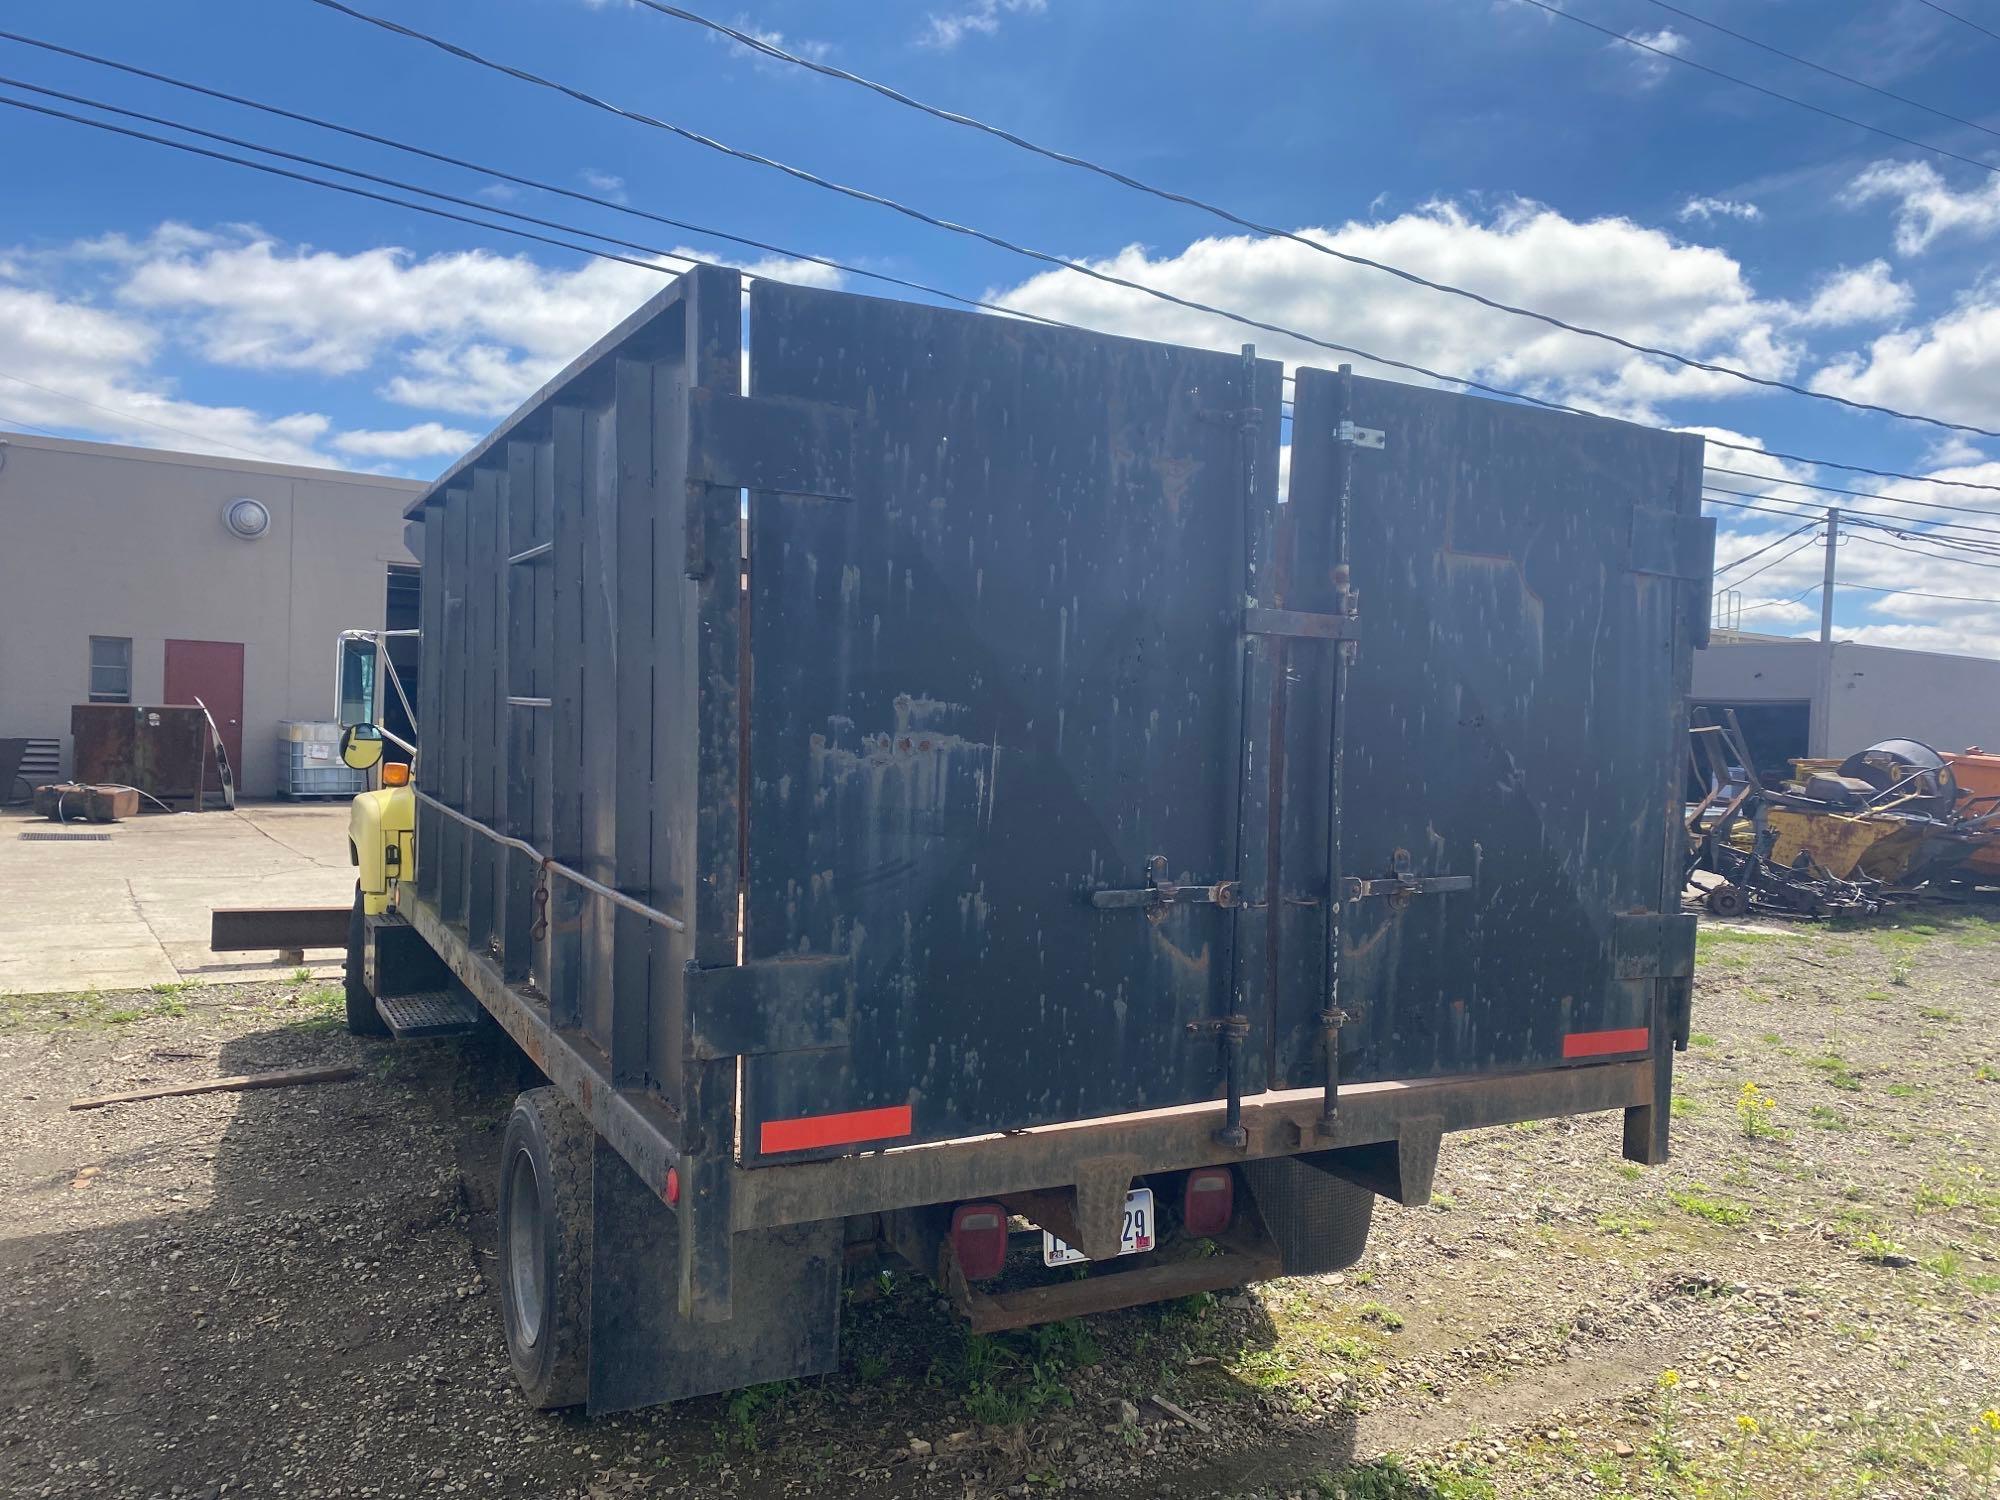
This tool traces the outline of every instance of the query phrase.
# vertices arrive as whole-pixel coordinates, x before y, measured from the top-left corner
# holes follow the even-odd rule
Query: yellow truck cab
[[[367,918],[383,916],[395,907],[399,883],[415,875],[416,794],[413,783],[418,748],[380,726],[383,681],[408,705],[386,647],[386,637],[416,632],[341,631],[337,674],[342,761],[351,768],[373,773],[379,785],[352,798],[349,822],[349,854],[357,875],[346,962],[346,992],[349,1030],[358,1034],[384,1034],[386,1030],[365,974]],[[391,744],[409,756],[408,762],[384,759]]]

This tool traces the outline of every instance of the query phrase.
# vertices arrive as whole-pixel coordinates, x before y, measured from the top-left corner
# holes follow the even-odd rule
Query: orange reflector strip
[[[760,1132],[760,1151],[766,1154],[828,1147],[909,1135],[913,1130],[911,1106],[903,1105],[892,1107],[764,1122]]]
[[[1564,1038],[1563,1055],[1566,1059],[1599,1056],[1648,1050],[1652,1035],[1647,1027],[1566,1034]]]

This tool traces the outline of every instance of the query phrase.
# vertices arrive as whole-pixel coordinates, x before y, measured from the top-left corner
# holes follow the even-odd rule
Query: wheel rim
[[[534,1348],[542,1333],[544,1301],[544,1203],[531,1155],[524,1149],[516,1152],[509,1169],[508,1282],[522,1348]]]

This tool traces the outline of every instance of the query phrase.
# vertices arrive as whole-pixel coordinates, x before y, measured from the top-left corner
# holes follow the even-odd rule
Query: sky
[[[1600,33],[1519,0],[885,0],[869,5],[760,0],[701,13],[942,105],[1328,245],[1654,346],[1812,389],[1979,427],[2000,428],[2000,176],[1999,39],[1911,0],[1568,0]],[[619,212],[618,204],[1099,329],[1328,365],[1338,356],[1120,290],[820,189],[483,68],[306,0],[212,0],[198,9],[129,0],[13,0],[0,27],[461,158],[482,170],[448,166],[0,39],[0,95],[94,115],[19,85],[58,90],[636,242],[626,265],[1,107],[8,190],[0,225],[0,428],[431,477],[666,280],[678,250],[789,280],[880,293],[880,284]],[[351,0],[356,7],[724,141],[1202,302],[1546,399],[1765,450],[2000,487],[2000,443],[1694,371],[1435,292],[1120,186],[778,61],[626,0]],[[1894,521],[1844,529],[1834,621],[1841,638],[2000,656],[2000,494],[1710,447],[1711,483],[1800,518],[1714,506],[1726,614],[1744,630],[1817,634],[1822,551],[1800,527],[1828,502]],[[1696,16],[1947,114],[1950,120],[1798,65],[1696,22]],[[1695,62],[1931,147],[1926,151],[1686,66]],[[1948,8],[2000,33],[2000,0],[1954,0]],[[499,180],[495,169],[591,195],[582,203]],[[1878,499],[1817,495],[1787,479],[1868,491]]]

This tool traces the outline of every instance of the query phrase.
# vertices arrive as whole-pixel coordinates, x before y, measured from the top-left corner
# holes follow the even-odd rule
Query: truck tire
[[[353,1035],[381,1037],[390,1034],[376,1009],[374,997],[366,988],[364,957],[366,934],[363,894],[357,882],[349,928],[344,974],[347,1030]]]
[[[552,1086],[523,1092],[515,1101],[503,1136],[498,1193],[499,1284],[504,1334],[515,1376],[529,1404],[539,1410],[574,1406],[588,1395],[589,1298],[592,1252],[592,1177],[595,1137],[593,1126]]]
[[[1240,1167],[1258,1211],[1279,1250],[1285,1275],[1319,1274],[1342,1270],[1357,1263],[1365,1252],[1376,1194],[1291,1157],[1249,1161]]]

